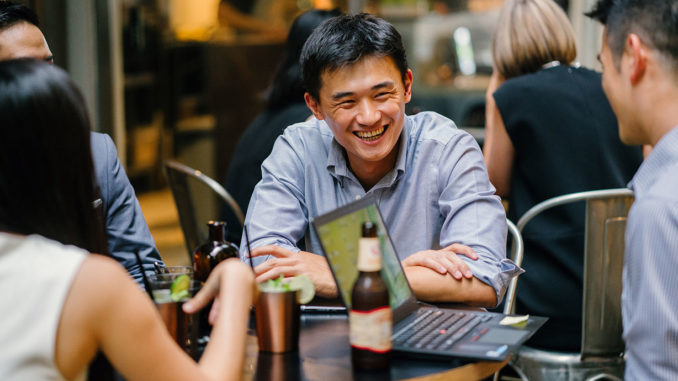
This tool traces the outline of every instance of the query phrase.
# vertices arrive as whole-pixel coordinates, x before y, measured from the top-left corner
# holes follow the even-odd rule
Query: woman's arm
[[[97,349],[101,349],[114,366],[126,379],[133,380],[234,380],[241,376],[249,310],[252,299],[253,277],[251,270],[237,260],[228,261],[216,268],[211,276],[217,279],[221,290],[221,309],[212,334],[212,339],[200,363],[196,364],[170,337],[153,303],[131,279],[120,265],[105,257],[93,255],[85,260],[75,279],[65,302],[58,328],[55,357],[56,365],[66,378],[73,378],[88,365]],[[213,360],[216,354],[220,355],[219,362]]]
[[[254,275],[251,269],[238,259],[228,259],[217,266],[197,295],[184,305],[184,312],[195,313],[208,304],[210,300],[218,297],[213,305],[213,310],[210,314],[210,321],[214,324],[210,338],[210,343],[206,348],[200,360],[200,367],[213,374],[225,375],[218,378],[220,380],[233,380],[242,378],[242,369],[245,353],[245,345],[249,315],[249,309],[252,304],[257,287],[254,282]]]
[[[486,95],[486,134],[484,143],[483,152],[490,180],[496,189],[496,194],[502,197],[507,197],[510,192],[510,187],[513,163],[515,155],[514,148],[506,129],[499,111],[494,100],[493,94],[505,80],[494,70]]]

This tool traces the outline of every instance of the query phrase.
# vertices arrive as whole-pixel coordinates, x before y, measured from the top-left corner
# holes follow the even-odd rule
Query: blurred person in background
[[[225,187],[232,195],[242,210],[246,211],[255,186],[261,179],[261,165],[271,152],[276,139],[281,135],[287,126],[304,121],[312,115],[305,103],[301,66],[299,60],[302,48],[306,40],[313,30],[325,20],[341,14],[339,10],[311,10],[300,15],[294,22],[289,32],[282,60],[277,70],[269,91],[266,108],[244,132],[237,145],[226,176]],[[239,242],[242,235],[242,230],[234,215],[224,210],[221,215],[227,222],[230,242]]]
[[[252,15],[257,7],[258,0],[221,0],[219,4],[218,15],[219,22],[222,27],[230,29],[238,34],[254,34],[270,38],[274,40],[283,40],[286,35],[286,28],[278,23]],[[276,3],[287,3],[287,1],[283,1],[277,0]]]
[[[622,306],[623,338],[626,344],[625,379],[630,381],[641,380],[678,380],[678,299],[674,293],[678,284],[678,157],[678,0],[599,0],[588,15],[605,25],[599,59],[603,68],[603,88],[619,121],[619,135],[625,144],[646,144],[654,147],[629,184],[636,198],[629,212],[625,235],[625,251],[621,302]]]
[[[494,71],[486,95],[486,135],[484,155],[491,181],[497,189],[497,194],[508,200],[508,218],[515,222],[531,207],[544,200],[565,194],[591,190],[624,187],[642,162],[641,148],[624,146],[617,135],[617,121],[602,90],[600,74],[574,64],[576,49],[572,26],[561,8],[551,0],[507,0],[504,4],[493,38],[492,47]],[[516,312],[546,316],[551,318],[526,344],[548,350],[579,351],[581,343],[584,237],[584,204],[580,204],[563,206],[538,217],[523,230],[525,249],[524,273],[518,283]]]
[[[92,199],[97,207],[105,225],[108,248],[112,256],[124,266],[141,287],[144,287],[141,272],[134,253],[138,254],[144,267],[143,271],[150,272],[154,269],[154,262],[163,263],[149,230],[132,186],[117,156],[117,150],[109,135],[93,132],[90,135],[96,180],[96,195]],[[37,15],[28,7],[8,1],[0,1],[0,61],[15,58],[27,57],[54,63],[54,58],[40,29]],[[12,128],[6,124],[0,128]]]
[[[255,290],[252,273],[246,265],[236,260],[225,261],[215,269],[200,292],[183,306],[186,312],[194,313],[213,297],[219,295],[211,338],[198,365],[183,351],[169,334],[153,303],[114,260],[87,251],[105,253],[105,235],[92,202],[95,195],[88,114],[81,94],[67,74],[56,66],[30,59],[0,61],[0,138],[0,310],[4,311],[0,330],[0,380],[83,380],[96,351],[101,350],[127,380],[235,380],[241,378],[249,312]]]

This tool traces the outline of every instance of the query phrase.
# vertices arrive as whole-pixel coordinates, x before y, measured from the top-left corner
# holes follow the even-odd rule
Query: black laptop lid
[[[373,196],[369,195],[360,199],[313,219],[312,224],[329,264],[338,287],[339,294],[347,309],[351,309],[351,294],[358,272],[356,267],[358,252],[358,241],[361,236],[361,228],[363,223],[369,220],[376,224],[382,251],[382,277],[387,285],[390,295],[390,303],[394,318],[394,323],[399,321],[418,308],[417,302],[404,273],[401,264]]]

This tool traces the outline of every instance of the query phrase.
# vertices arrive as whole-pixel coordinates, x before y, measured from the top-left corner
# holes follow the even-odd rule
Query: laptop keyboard
[[[447,310],[441,309],[423,308],[418,310],[416,318],[411,322],[396,332],[392,338],[394,346],[402,346],[422,350],[445,350],[450,348],[465,335],[479,324],[492,318],[491,314],[478,314]]]

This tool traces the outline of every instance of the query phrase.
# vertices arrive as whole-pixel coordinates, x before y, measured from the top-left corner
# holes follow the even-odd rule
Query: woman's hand
[[[220,305],[219,297],[221,290],[233,288],[238,289],[248,288],[252,289],[252,295],[256,297],[258,289],[254,282],[254,275],[251,268],[236,258],[231,258],[220,263],[211,273],[199,292],[192,298],[183,304],[183,308],[184,312],[191,314],[195,313],[208,304],[213,298],[214,300],[209,316],[209,322],[213,324],[217,318]]]

